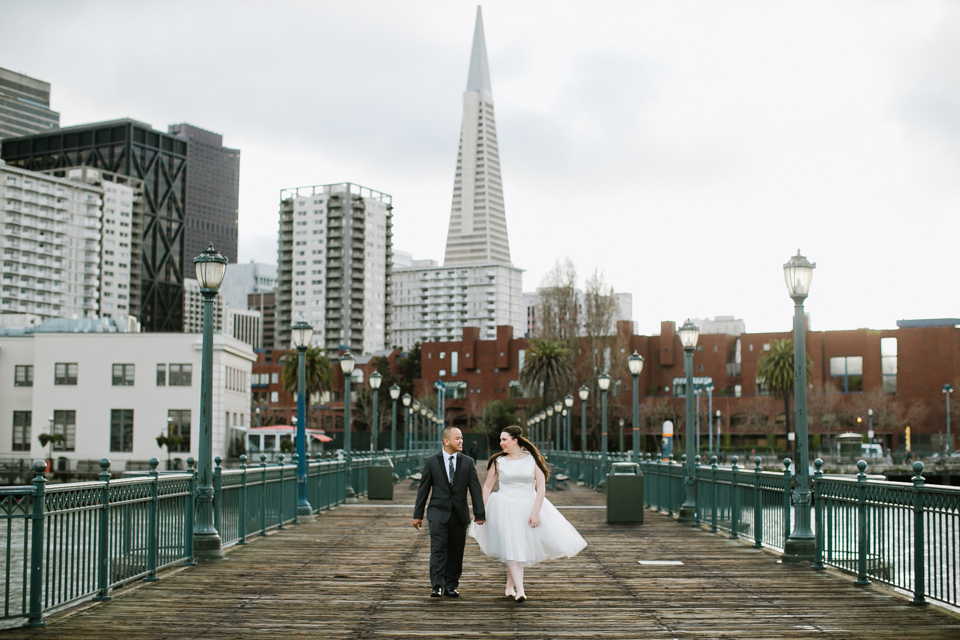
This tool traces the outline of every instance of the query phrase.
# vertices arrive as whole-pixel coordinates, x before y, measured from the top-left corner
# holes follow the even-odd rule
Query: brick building
[[[887,447],[903,450],[905,427],[910,425],[912,449],[922,451],[941,450],[945,444],[945,405],[942,390],[944,383],[960,389],[960,320],[900,321],[896,330],[807,331],[805,347],[814,365],[808,373],[808,422],[814,450],[829,447],[833,435],[850,431],[866,433],[871,422],[876,438]],[[680,433],[684,432],[684,357],[674,322],[662,322],[659,336],[633,335],[631,322],[620,322],[617,335],[593,341],[581,337],[575,360],[577,383],[567,391],[576,397],[576,389],[585,382],[592,389],[588,403],[588,435],[592,449],[599,430],[599,399],[595,379],[601,368],[613,377],[608,399],[609,433],[615,441],[619,417],[631,424],[632,384],[625,358],[635,350],[646,359],[639,381],[642,433],[646,435],[646,450],[655,450],[663,419],[671,419]],[[417,397],[433,395],[436,380],[444,381],[448,389],[447,418],[460,426],[471,426],[489,401],[513,399],[522,418],[540,411],[541,397],[518,384],[529,340],[512,336],[512,327],[499,326],[496,340],[480,340],[478,328],[464,328],[461,341],[422,344],[422,377],[415,386]],[[787,447],[784,403],[772,397],[756,379],[757,363],[776,340],[792,339],[792,333],[701,334],[693,360],[695,377],[713,383],[712,404],[714,424],[719,410],[724,446],[742,448]],[[700,401],[701,444],[707,441],[707,399],[704,393]],[[575,443],[579,441],[581,402],[577,398],[573,407]]]

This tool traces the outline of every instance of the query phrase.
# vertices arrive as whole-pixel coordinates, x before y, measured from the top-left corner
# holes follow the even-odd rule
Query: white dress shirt
[[[443,459],[444,473],[448,475],[448,480],[452,483],[454,477],[449,477],[450,459],[453,458],[453,462],[454,474],[457,468],[457,462],[456,453],[450,454],[443,450]]]

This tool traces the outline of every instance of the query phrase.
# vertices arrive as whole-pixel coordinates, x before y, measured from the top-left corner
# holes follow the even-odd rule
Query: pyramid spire
[[[489,69],[486,50],[481,8],[478,4],[477,10],[475,28],[467,86],[466,90],[486,93],[492,97],[489,75]]]
[[[504,205],[493,103],[481,10],[478,5],[467,88],[463,95],[463,116],[450,219],[444,260],[445,264],[511,263]]]

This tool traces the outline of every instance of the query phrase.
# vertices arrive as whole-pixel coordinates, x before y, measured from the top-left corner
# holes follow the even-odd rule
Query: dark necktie
[[[454,456],[449,456],[449,463],[448,472],[449,480],[451,484],[453,483],[454,473],[455,472],[454,465]]]

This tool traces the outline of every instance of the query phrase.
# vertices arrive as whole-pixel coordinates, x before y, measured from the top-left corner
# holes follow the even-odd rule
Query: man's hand
[[[474,518],[474,522],[479,525],[483,525],[485,522],[485,520],[483,519],[478,519]]]
[[[414,519],[413,522],[413,527],[419,531],[422,523],[422,519]]]

